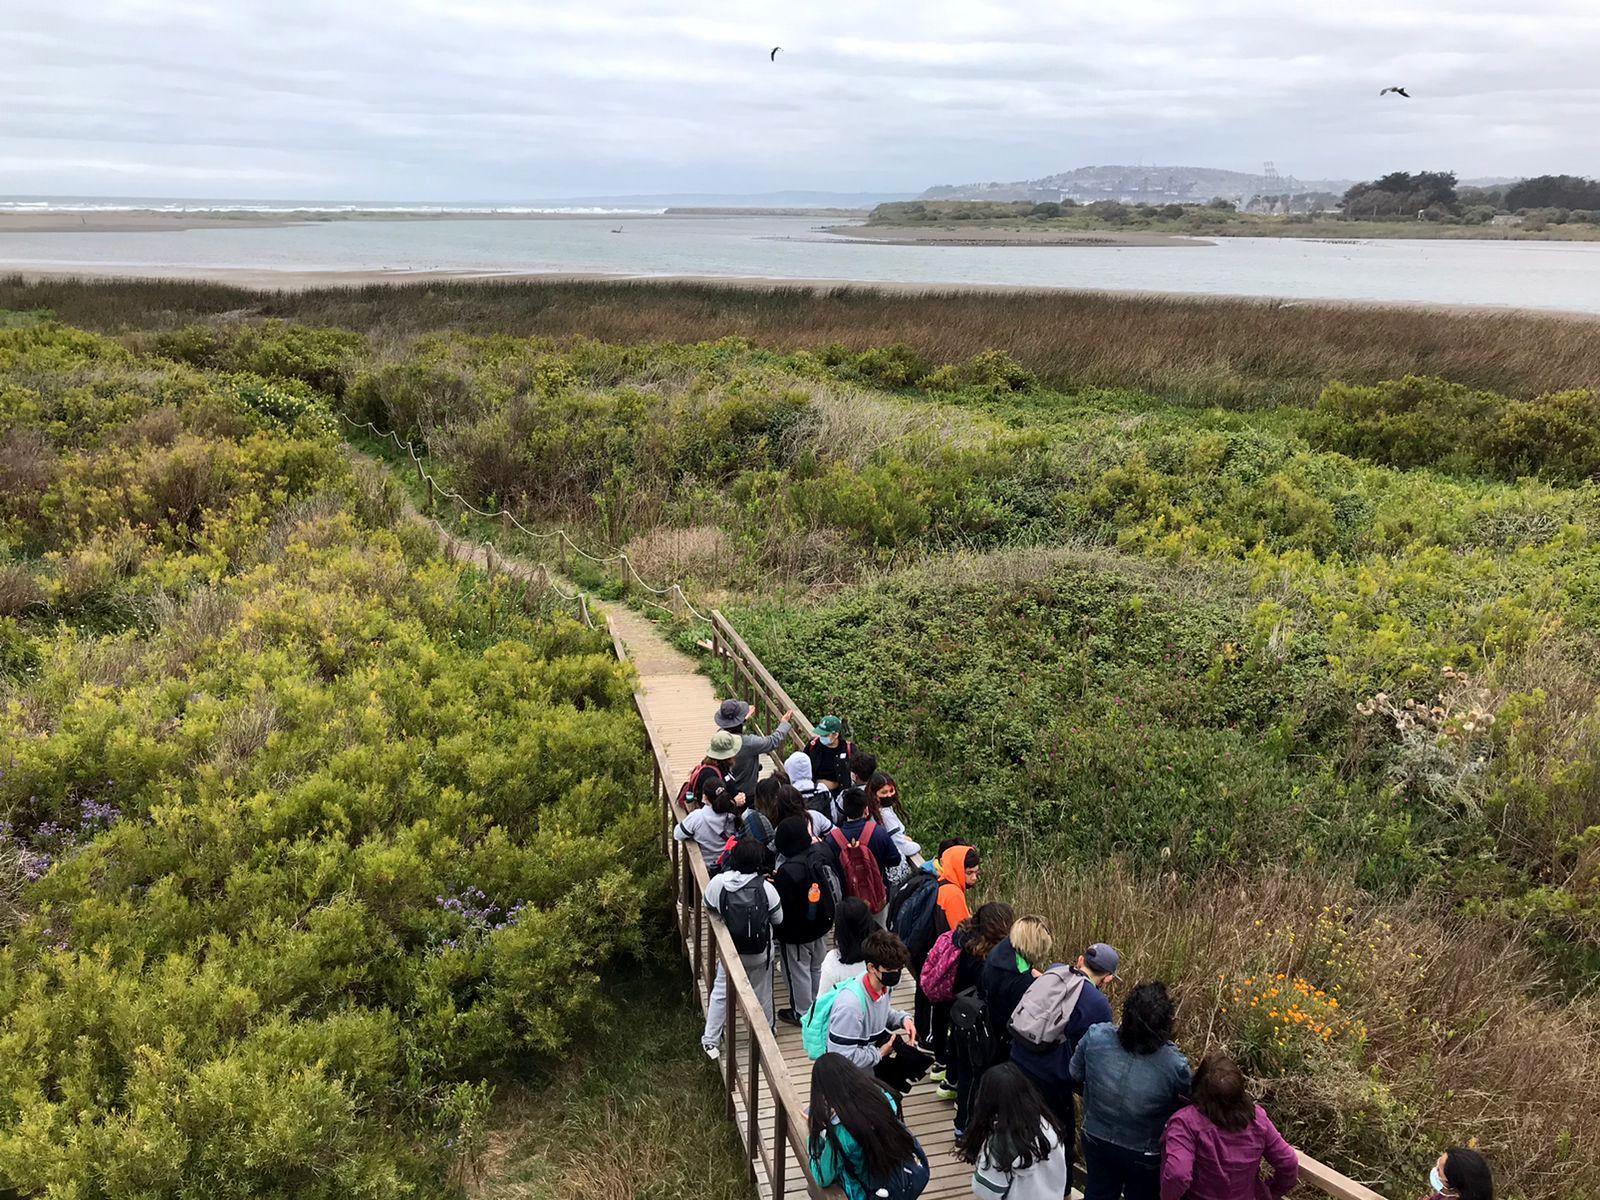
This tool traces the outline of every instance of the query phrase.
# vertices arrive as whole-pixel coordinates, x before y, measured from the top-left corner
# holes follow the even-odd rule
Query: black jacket
[[[834,783],[838,791],[850,786],[852,781],[849,760],[854,751],[853,744],[842,738],[837,746],[831,747],[824,745],[819,738],[813,737],[806,747],[805,752],[812,764],[814,780],[820,785],[825,781]]]
[[[1008,937],[997,945],[984,964],[980,978],[979,991],[986,1004],[992,1028],[1005,1046],[1010,1046],[1009,1024],[1014,1011],[1034,979],[1031,971],[1017,971],[1016,952]]]
[[[832,857],[824,845],[814,844],[801,854],[787,859],[771,878],[781,900],[784,919],[774,930],[778,942],[791,945],[806,943],[826,935],[831,927],[825,904],[813,909],[809,902],[808,893],[814,874],[827,900],[831,895],[828,882],[822,874],[823,870],[832,870]]]

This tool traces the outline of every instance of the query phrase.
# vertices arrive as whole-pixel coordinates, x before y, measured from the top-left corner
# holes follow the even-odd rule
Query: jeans
[[[804,1014],[816,999],[822,964],[827,952],[827,942],[825,937],[810,942],[781,944],[784,974],[788,982],[790,995],[789,1007],[799,1014]]]
[[[1157,1153],[1146,1154],[1096,1138],[1084,1131],[1081,1141],[1087,1178],[1083,1190],[1084,1200],[1159,1200],[1161,1154]]]
[[[708,1049],[719,1044],[726,1024],[730,990],[725,969],[719,962],[708,1006],[701,1045]],[[775,1024],[772,978],[772,955],[770,950],[764,954],[741,955],[740,959],[753,990],[762,1005],[769,1028]]]

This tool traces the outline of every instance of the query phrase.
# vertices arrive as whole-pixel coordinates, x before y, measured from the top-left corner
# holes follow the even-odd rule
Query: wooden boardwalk
[[[660,813],[660,849],[672,862],[678,924],[703,1009],[718,962],[730,963],[730,1011],[720,1063],[726,1084],[727,1112],[744,1144],[753,1183],[762,1197],[842,1197],[842,1190],[817,1188],[803,1168],[810,1067],[797,1027],[769,1028],[726,930],[706,915],[701,897],[709,877],[702,858],[671,837],[671,826],[682,814],[674,804],[679,783],[704,754],[711,735],[718,696],[711,680],[697,671],[695,661],[672,646],[650,620],[620,605],[605,614],[618,656],[633,663],[640,682],[635,697],[653,764],[653,796]],[[905,1118],[927,1152],[932,1174],[925,1200],[949,1200],[970,1194],[971,1169],[952,1157],[953,1104],[937,1100],[930,1082],[914,1087],[904,1104]],[[759,701],[764,717],[790,710],[797,712],[789,749],[802,747],[812,734],[810,723],[720,612],[713,611],[711,649],[729,669],[740,697]],[[450,557],[467,561],[492,573],[498,569],[539,584],[554,584],[550,566],[507,557],[487,543],[468,541],[431,522]],[[1339,1200],[1385,1200],[1381,1195],[1300,1151],[1301,1183],[1295,1194],[1317,1193]],[[436,495],[461,501],[439,487],[411,446],[367,423],[364,428],[406,450],[428,492],[431,513]],[[570,595],[581,621],[594,624],[588,595]],[[779,969],[775,979],[775,1007],[785,1007],[788,991]],[[766,770],[780,769],[781,750]]]
[[[818,1189],[802,1167],[810,1068],[798,1028],[782,1024],[769,1031],[725,930],[705,915],[699,899],[708,878],[699,854],[685,851],[669,834],[678,782],[701,757],[714,727],[711,718],[718,698],[708,679],[694,672],[692,661],[665,643],[650,621],[634,613],[617,611],[609,619],[620,653],[633,660],[641,678],[637,700],[655,758],[656,794],[662,808],[662,848],[674,861],[679,925],[697,984],[696,993],[704,1009],[717,961],[732,963],[732,1003],[721,1061],[728,1098],[727,1112],[744,1142],[754,1185],[762,1198],[842,1196],[840,1189]],[[925,1200],[951,1200],[970,1195],[972,1169],[952,1155],[954,1103],[938,1100],[933,1084],[924,1080],[905,1097],[903,1114],[928,1155],[932,1173]],[[791,746],[802,746],[811,734],[811,724],[720,613],[713,613],[712,651],[729,666],[739,696],[758,701],[767,717],[791,708],[796,714]],[[1340,1200],[1384,1200],[1378,1193],[1301,1152],[1301,1194],[1318,1193]],[[777,969],[774,982],[775,1008],[787,1005],[788,986]],[[896,1001],[909,1011],[909,997]]]

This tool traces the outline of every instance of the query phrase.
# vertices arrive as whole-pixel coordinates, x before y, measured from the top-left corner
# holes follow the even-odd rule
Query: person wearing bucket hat
[[[792,712],[785,712],[771,735],[752,734],[744,732],[745,725],[757,711],[755,704],[736,698],[722,700],[714,716],[714,722],[719,730],[740,739],[730,772],[731,786],[738,792],[752,794],[760,775],[760,761],[762,756],[777,750],[782,746],[790,731]]]
[[[814,728],[814,736],[807,745],[805,751],[812,764],[812,776],[818,785],[833,794],[852,784],[850,762],[855,752],[854,744],[843,738],[841,719],[833,714],[819,719]]]
[[[739,747],[738,736],[720,731],[713,736],[703,761],[693,768],[681,786],[677,798],[680,805],[690,811],[698,809],[715,789],[734,784],[731,769]]]
[[[746,804],[746,793],[736,790],[729,774],[739,748],[739,736],[720,730],[712,737],[704,763],[684,786],[693,783],[703,775],[705,782],[697,784],[702,790],[698,796],[699,804],[674,828],[674,835],[679,841],[693,842],[699,847],[708,869],[714,869],[718,857],[740,825],[740,816]]]

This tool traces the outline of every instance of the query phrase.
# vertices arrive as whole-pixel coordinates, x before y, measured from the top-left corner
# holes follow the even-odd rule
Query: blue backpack
[[[910,953],[912,963],[920,967],[937,936],[935,916],[940,885],[936,877],[928,871],[916,871],[899,884],[889,906],[888,928],[899,937]]]
[[[802,1019],[802,1041],[809,1059],[814,1060],[820,1058],[828,1049],[829,1026],[834,1005],[841,992],[847,988],[855,988],[865,1011],[869,1003],[860,977],[840,982],[823,995],[817,998]]]
[[[835,1140],[835,1150],[846,1174],[859,1185],[864,1196],[873,1197],[887,1196],[891,1200],[917,1200],[928,1186],[931,1175],[928,1157],[919,1140],[913,1135],[913,1158],[895,1170],[889,1178],[864,1180],[857,1176],[848,1157]],[[833,1137],[831,1129],[828,1136]]]

